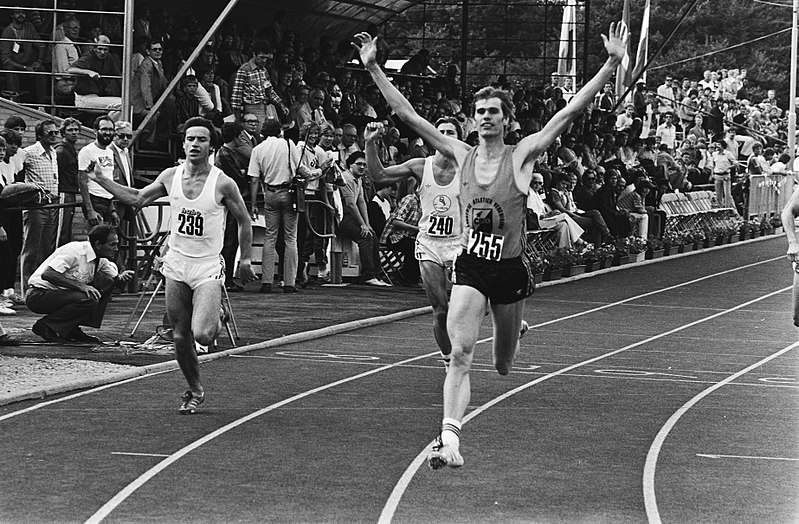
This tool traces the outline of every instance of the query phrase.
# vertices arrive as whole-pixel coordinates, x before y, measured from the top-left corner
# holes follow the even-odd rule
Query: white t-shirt
[[[88,171],[92,162],[96,162],[101,166],[103,175],[109,179],[113,180],[114,162],[113,153],[109,146],[104,149],[99,148],[94,141],[81,148],[78,154],[78,169],[81,171]],[[95,196],[108,199],[112,199],[113,195],[100,186],[96,181],[88,180],[88,186],[89,194]]]
[[[14,177],[15,173],[14,168],[14,164],[5,162],[0,158],[0,185],[4,186],[9,184],[14,183]]]

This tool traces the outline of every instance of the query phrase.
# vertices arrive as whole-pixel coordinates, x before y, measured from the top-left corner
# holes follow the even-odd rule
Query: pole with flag
[[[648,60],[648,38],[650,18],[650,0],[646,0],[645,2],[640,35],[637,49],[635,62],[631,78],[640,78],[641,81],[646,82],[646,72],[644,68]]]
[[[631,38],[627,45],[627,51],[621,62],[617,68],[616,75],[615,92],[617,97],[622,97],[630,83],[632,76],[632,65],[630,64],[631,48]],[[623,9],[622,20],[629,29],[631,27],[630,20],[630,0],[624,0]],[[625,101],[619,100],[619,104]]]
[[[570,91],[573,92],[576,85],[576,33],[575,29],[576,21],[576,0],[568,0],[564,7],[559,47],[559,55],[557,72],[558,76],[558,84],[562,89],[565,85],[565,78],[571,78],[571,86]]]

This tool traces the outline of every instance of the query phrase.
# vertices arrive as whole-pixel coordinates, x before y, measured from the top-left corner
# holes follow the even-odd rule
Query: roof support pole
[[[131,121],[131,106],[130,102],[131,84],[133,77],[132,65],[133,41],[134,0],[125,0],[125,5],[123,23],[124,28],[123,33],[122,64],[122,105],[121,109],[122,115],[122,120]]]
[[[462,0],[462,19],[460,41],[461,62],[460,67],[461,99],[462,111],[468,116],[469,109],[463,106],[463,102],[467,97],[468,90],[467,80],[468,58],[467,60],[469,32],[468,30],[469,12],[469,0]]]

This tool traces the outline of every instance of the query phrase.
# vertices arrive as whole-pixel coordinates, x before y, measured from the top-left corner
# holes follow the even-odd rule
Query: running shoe
[[[526,320],[521,320],[521,325],[520,330],[519,339],[521,339],[526,335],[529,330],[529,325]]]
[[[458,451],[450,446],[443,444],[439,435],[428,457],[428,464],[431,469],[436,470],[445,467],[457,468],[462,466],[464,462],[463,458]]]
[[[198,406],[204,401],[204,394],[198,396],[194,394],[191,390],[187,390],[182,397],[183,402],[179,410],[179,414],[184,415],[189,415],[196,414]]]

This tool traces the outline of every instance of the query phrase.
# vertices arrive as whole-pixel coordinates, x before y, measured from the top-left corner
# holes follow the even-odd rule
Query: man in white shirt
[[[71,242],[60,247],[41,264],[31,277],[25,303],[31,311],[45,315],[32,325],[32,331],[48,342],[70,341],[92,343],[100,343],[100,339],[85,333],[80,329],[81,325],[99,328],[114,285],[131,280],[134,271],[128,270],[120,274],[113,261],[118,255],[118,236],[110,225],[100,225],[92,228],[89,233],[89,240]]]
[[[283,293],[295,293],[298,262],[297,237],[297,213],[293,208],[291,185],[295,173],[307,173],[306,167],[300,165],[300,151],[293,141],[284,138],[280,121],[268,118],[264,123],[262,133],[266,139],[253,149],[248,168],[248,175],[250,179],[251,213],[254,222],[258,217],[257,196],[261,187],[264,197],[265,237],[262,252],[262,278],[261,293],[271,293],[277,257],[276,248],[279,229],[283,229],[285,244],[283,271]]]
[[[96,137],[95,141],[86,145],[79,151],[78,156],[79,184],[82,198],[84,215],[91,226],[105,222],[117,227],[119,220],[113,201],[113,195],[93,180],[89,180],[88,173],[94,171],[95,165],[99,165],[104,176],[113,180],[114,170],[114,157],[113,152],[109,147],[113,141],[115,130],[114,120],[107,116],[100,116],[95,120],[94,125]]]
[[[668,147],[670,152],[675,150],[676,142],[676,128],[673,124],[673,112],[666,112],[663,116],[664,121],[656,128],[656,136],[660,138],[661,144],[666,144]]]

